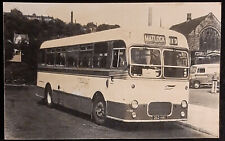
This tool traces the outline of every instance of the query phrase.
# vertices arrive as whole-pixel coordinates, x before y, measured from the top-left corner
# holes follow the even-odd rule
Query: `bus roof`
[[[163,46],[170,46],[184,48],[188,48],[187,42],[185,36],[177,32],[160,28],[147,27],[147,28],[130,29],[120,28],[113,29],[97,32],[68,37],[64,38],[51,40],[43,42],[40,48],[42,49],[45,48],[51,48],[64,46],[68,46],[81,44],[85,44],[98,42],[114,40],[123,40],[126,44],[126,46],[129,46],[133,44],[145,44],[144,38],[144,34],[164,35],[165,37],[165,45]],[[169,45],[170,40],[169,36],[177,37],[178,41],[178,45]]]

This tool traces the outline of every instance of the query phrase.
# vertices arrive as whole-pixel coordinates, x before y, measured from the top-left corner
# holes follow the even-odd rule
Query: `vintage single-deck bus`
[[[86,34],[70,37],[52,40],[43,42],[40,48],[40,52],[37,77],[37,86],[44,88],[42,95],[45,100],[47,105],[58,104],[65,106],[90,115],[93,120],[98,124],[104,124],[108,118],[125,122],[151,122],[168,121],[187,120],[189,85],[189,66],[188,45],[185,37],[181,34],[174,31],[149,27],[135,30],[120,28]]]

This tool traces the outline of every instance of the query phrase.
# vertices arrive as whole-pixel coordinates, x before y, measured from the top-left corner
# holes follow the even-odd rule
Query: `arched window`
[[[214,50],[220,50],[220,42],[221,38],[218,32],[218,31],[211,27],[205,29],[201,32],[200,37],[200,46],[199,50],[201,51]]]

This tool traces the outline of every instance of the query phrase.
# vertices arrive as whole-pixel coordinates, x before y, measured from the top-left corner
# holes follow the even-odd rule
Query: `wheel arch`
[[[51,90],[51,94],[52,94],[52,90],[53,91],[50,83],[48,81],[45,86],[45,92],[44,90],[45,93],[45,97],[46,95],[47,97],[46,92],[49,88]]]
[[[92,107],[93,109],[93,104],[96,98],[100,97],[104,100],[106,108],[106,114],[108,110],[107,109],[108,105],[107,107],[107,101],[102,92],[100,91],[96,91],[93,96],[91,100],[92,102]]]
[[[106,100],[103,94],[101,93],[103,92],[97,91],[96,91],[92,97],[92,103],[96,98],[100,97],[103,98],[104,101],[106,101]]]
[[[105,112],[107,117],[107,110],[108,112],[107,107],[108,107],[107,104],[106,100],[102,92],[100,91],[96,91],[93,96],[91,100],[92,102],[92,110],[90,111],[93,111],[94,106],[93,108],[93,106],[96,99],[100,97],[104,102],[105,104]],[[93,116],[92,112],[91,113],[91,119],[93,120],[94,119]],[[98,122],[97,124],[99,124]]]
[[[199,80],[194,80],[193,83],[197,83],[201,84]]]

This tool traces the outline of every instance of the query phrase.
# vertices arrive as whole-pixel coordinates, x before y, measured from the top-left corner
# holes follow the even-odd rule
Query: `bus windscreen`
[[[186,51],[172,50],[164,50],[163,54],[164,60],[164,76],[167,77],[186,78],[187,78],[188,74],[188,53]]]
[[[138,76],[152,78],[157,78],[161,76],[161,66],[160,51],[159,49],[142,47],[135,47],[131,48],[131,75],[134,76]]]

